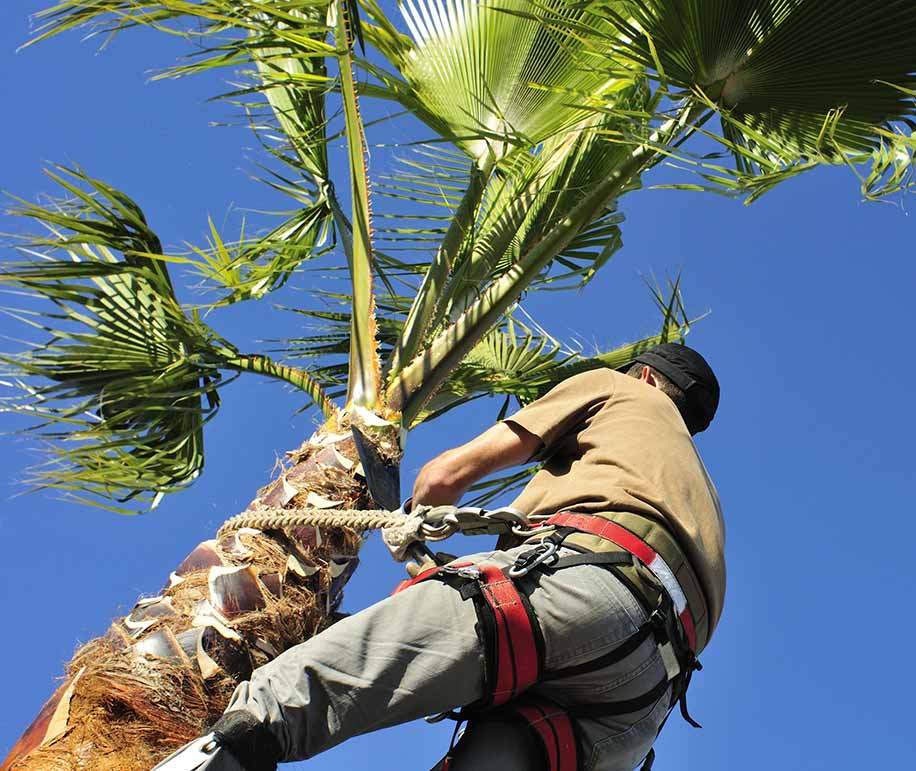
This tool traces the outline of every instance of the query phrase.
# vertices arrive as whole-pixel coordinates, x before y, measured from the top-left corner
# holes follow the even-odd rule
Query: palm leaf
[[[292,198],[299,207],[265,235],[255,238],[241,236],[228,244],[212,227],[208,246],[194,249],[186,262],[222,295],[213,305],[221,305],[262,296],[283,286],[303,262],[321,254],[328,244],[333,220],[331,204],[333,193],[328,170],[325,100],[335,81],[327,74],[325,60],[334,54],[334,47],[326,41],[329,31],[327,16],[330,0],[298,0],[289,3],[225,2],[218,0],[66,0],[37,15],[41,22],[34,42],[76,27],[89,29],[91,34],[110,36],[129,27],[146,26],[187,37],[199,50],[188,61],[163,73],[158,77],[182,77],[220,67],[238,68],[251,63],[250,87],[229,96],[254,95],[268,104],[275,121],[273,126],[255,126],[263,134],[278,128],[283,141],[279,148],[265,145],[275,155],[302,174],[302,180],[282,179],[272,186]],[[251,113],[252,105],[245,103],[244,108]]]
[[[481,171],[474,164],[466,173],[468,182],[460,201],[455,205],[447,226],[440,231],[435,220],[432,228],[416,228],[406,237],[416,243],[420,233],[441,241],[431,262],[424,272],[422,282],[418,288],[400,338],[394,348],[386,372],[389,378],[401,371],[403,365],[414,357],[428,334],[446,300],[445,289],[449,278],[466,253],[473,237],[478,214],[486,189],[486,183],[492,171],[492,165]],[[452,208],[451,194],[459,187],[448,189],[449,177],[457,176],[454,169],[446,166],[446,174],[441,173],[442,163],[430,173],[425,173],[425,169],[414,173],[410,178],[402,179],[402,185],[397,188],[399,195],[419,189],[417,195],[421,201],[427,196],[432,205]],[[405,233],[402,227],[398,232]]]
[[[457,143],[482,169],[489,159],[499,160],[515,148],[529,148],[581,121],[586,114],[580,97],[613,89],[616,80],[590,66],[581,56],[582,49],[572,32],[562,26],[543,23],[545,19],[555,17],[604,29],[601,19],[565,0],[550,0],[538,5],[521,0],[494,0],[490,2],[443,3],[436,0],[407,0],[398,4],[411,37],[400,34],[373,1],[365,4],[375,25],[366,25],[367,39],[391,62],[396,73],[371,68],[383,84],[367,92],[397,100],[439,134]]]
[[[9,266],[2,275],[2,282],[53,302],[55,312],[21,312],[16,316],[46,338],[18,356],[3,359],[16,374],[20,395],[7,398],[4,408],[34,416],[44,428],[43,435],[53,443],[53,462],[35,472],[38,485],[125,502],[132,499],[147,503],[194,480],[203,466],[202,427],[218,408],[216,390],[223,380],[210,362],[211,354],[229,347],[196,318],[187,316],[178,304],[164,263],[155,257],[162,249],[136,204],[123,194],[79,172],[62,170],[50,175],[75,197],[46,206],[24,205],[16,213],[39,220],[50,228],[50,236],[35,239],[22,248],[38,259]],[[122,259],[116,257],[109,246],[121,251]]]
[[[850,155],[857,161],[873,160],[860,154],[875,150],[880,142],[878,128],[886,128],[914,113],[913,95],[901,90],[916,85],[916,8],[904,0],[749,0],[740,3],[729,0],[627,0],[595,4],[592,9],[617,27],[614,35],[593,38],[593,43],[618,64],[622,58],[652,70],[669,89],[679,89],[715,103],[722,112],[725,144],[735,153],[740,179],[756,174],[773,176],[786,167],[818,162],[846,162]]]
[[[192,313],[186,313],[176,298],[158,239],[148,226],[141,210],[128,196],[78,170],[59,169],[49,175],[72,196],[42,205],[25,204],[12,213],[42,222],[49,234],[22,240],[19,250],[32,259],[8,265],[0,275],[0,282],[27,296],[27,308],[7,312],[42,337],[25,351],[0,358],[8,371],[10,394],[3,399],[3,409],[33,418],[33,429],[48,442],[52,460],[36,469],[31,482],[85,500],[100,499],[118,504],[155,505],[164,493],[176,491],[191,483],[204,468],[203,427],[219,408],[218,389],[231,380],[220,371],[256,371],[297,385],[325,409],[333,409],[317,382],[304,372],[277,365],[265,357],[242,355]],[[51,304],[37,311],[31,299]]]
[[[469,401],[488,395],[504,395],[523,405],[541,396],[558,383],[574,374],[596,368],[618,369],[634,359],[637,353],[660,343],[680,341],[686,336],[693,322],[688,318],[682,302],[679,279],[668,282],[666,290],[654,283],[649,285],[655,303],[662,315],[660,331],[642,339],[608,350],[586,355],[574,346],[561,343],[539,325],[522,322],[511,317],[500,327],[489,332],[464,359],[416,417],[415,423],[425,422]]]

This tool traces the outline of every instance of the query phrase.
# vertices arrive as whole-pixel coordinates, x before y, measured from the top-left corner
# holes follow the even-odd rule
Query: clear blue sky
[[[718,371],[724,392],[718,419],[697,443],[720,491],[728,524],[729,590],[724,618],[691,690],[691,710],[706,727],[696,732],[674,716],[659,745],[659,771],[911,768],[916,747],[910,722],[913,562],[916,527],[913,522],[914,357],[910,343],[916,273],[909,206],[864,204],[848,171],[820,171],[787,184],[751,207],[713,196],[648,189],[625,198],[625,248],[586,291],[536,298],[527,307],[557,335],[607,347],[652,332],[657,320],[640,275],[683,272],[684,297],[691,312],[713,311],[690,335]],[[5,697],[0,708],[0,755],[4,755],[51,691],[75,645],[102,632],[116,612],[126,612],[138,595],[154,593],[186,552],[247,503],[269,478],[277,454],[298,445],[314,428],[312,413],[294,415],[303,400],[276,383],[244,377],[223,393],[223,411],[208,429],[208,468],[196,485],[147,516],[131,518],[57,502],[43,495],[13,496],[24,466],[36,459],[22,440],[0,436],[0,525],[7,545],[0,563]],[[268,208],[278,203],[250,178],[260,155],[247,129],[209,126],[232,117],[231,109],[204,101],[221,90],[215,78],[150,84],[148,70],[170,64],[181,51],[179,43],[141,32],[121,37],[102,56],[72,35],[15,54],[28,34],[27,15],[42,6],[27,0],[7,0],[0,10],[0,101],[4,106],[0,188],[30,199],[50,187],[40,174],[45,161],[75,162],[137,198],[165,243],[202,242],[208,216],[237,228],[233,207]],[[353,741],[305,764],[303,768],[429,769],[445,749],[449,727],[408,726]],[[500,405],[485,400],[413,434],[402,471],[405,489],[425,459],[487,427]],[[254,348],[256,339],[295,334],[293,318],[252,306],[231,309],[212,318],[217,329],[240,346]],[[385,595],[401,574],[373,537],[363,552],[363,565],[347,591],[346,609],[355,610]],[[3,319],[2,335],[20,333]],[[276,299],[296,303],[295,292]]]

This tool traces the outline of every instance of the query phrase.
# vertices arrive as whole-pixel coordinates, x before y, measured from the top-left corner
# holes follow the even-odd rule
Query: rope
[[[224,523],[218,532],[219,537],[246,527],[261,530],[274,530],[298,526],[344,527],[359,531],[400,527],[409,519],[406,515],[384,510],[324,509],[305,508],[299,509],[285,509],[264,507],[251,512],[244,512],[231,518]]]

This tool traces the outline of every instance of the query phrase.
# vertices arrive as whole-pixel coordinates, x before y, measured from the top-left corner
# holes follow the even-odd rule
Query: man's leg
[[[317,636],[290,649],[253,673],[251,680],[237,687],[227,710],[246,709],[266,724],[281,746],[284,761],[309,758],[353,736],[475,702],[484,694],[484,651],[475,629],[477,620],[473,602],[462,600],[457,590],[430,579],[338,622]],[[216,767],[207,771],[223,771]]]
[[[486,719],[472,721],[456,744],[450,755],[447,771],[547,771],[544,751],[529,728],[516,719]],[[432,771],[444,771],[444,760]]]
[[[474,605],[450,587],[431,579],[343,620],[321,634],[293,648],[260,669],[236,690],[228,709],[247,709],[267,726],[282,748],[283,760],[309,758],[352,736],[475,702],[484,695],[484,650],[475,630],[477,619]],[[533,574],[521,581],[539,619],[544,638],[547,669],[552,670],[590,661],[623,643],[645,620],[645,613],[625,587],[606,569],[581,565],[551,575]],[[649,640],[624,661],[603,671],[542,683],[533,690],[561,704],[590,703],[638,697],[648,691],[665,672],[656,649]],[[648,749],[664,713],[664,699],[641,714],[587,722],[580,750],[589,769],[621,768],[618,762]],[[461,752],[466,757],[496,756],[496,752],[526,753],[523,748],[507,746],[526,742],[496,740],[494,730],[473,731]],[[495,552],[465,558],[509,566],[524,546],[505,552]],[[532,764],[517,766],[507,758],[499,766],[506,771],[530,769]],[[212,765],[206,771],[238,771],[227,766]]]

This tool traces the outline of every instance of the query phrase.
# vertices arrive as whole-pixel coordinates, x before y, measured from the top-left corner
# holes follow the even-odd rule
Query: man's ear
[[[639,379],[643,382],[654,387],[657,387],[657,382],[649,366],[644,366],[640,374]]]

